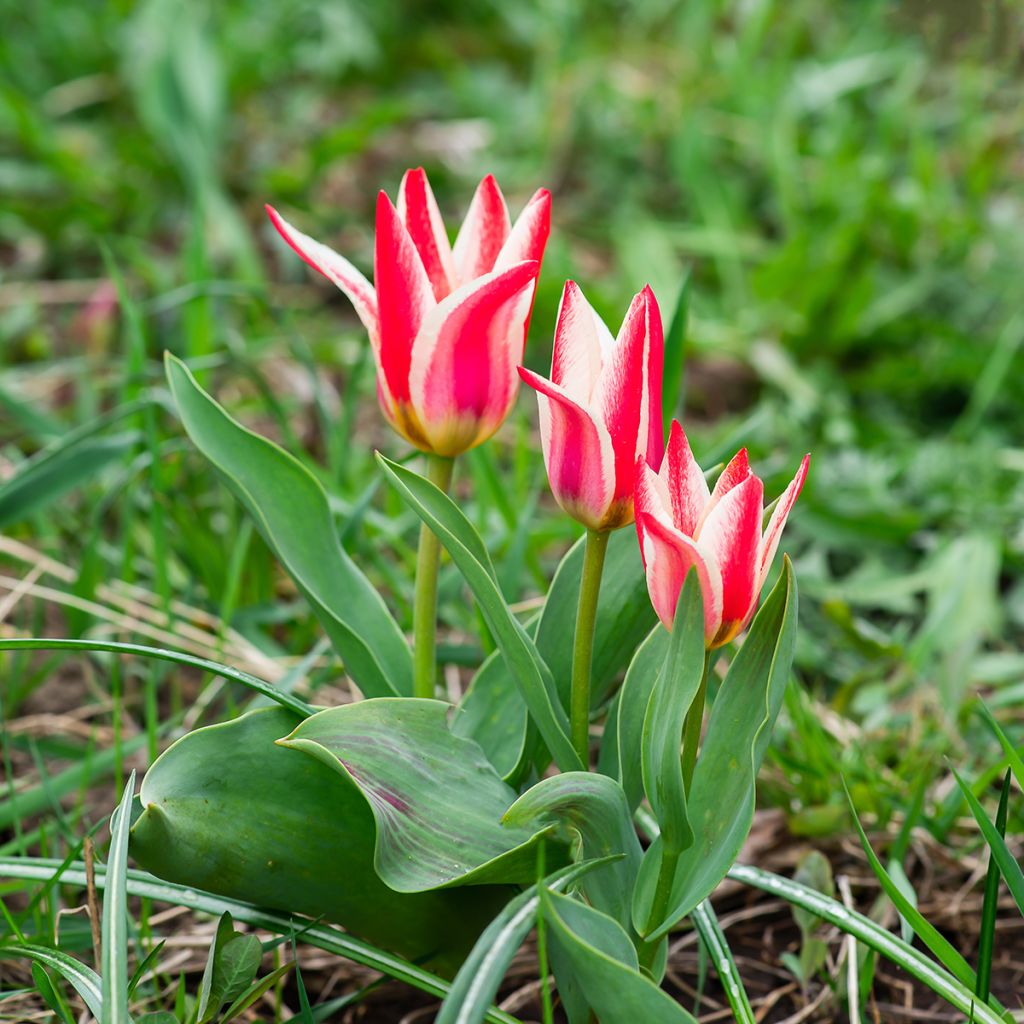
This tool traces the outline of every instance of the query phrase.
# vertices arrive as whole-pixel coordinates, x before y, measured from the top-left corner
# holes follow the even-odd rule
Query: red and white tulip
[[[632,523],[635,466],[638,458],[655,469],[661,464],[664,447],[661,408],[661,398],[664,345],[661,317],[655,296],[648,286],[634,298],[615,339],[573,281],[565,285],[557,320],[550,380],[520,366],[520,377],[538,392],[541,439],[550,485],[558,504],[573,518],[596,532],[615,529]]]
[[[682,427],[674,420],[661,472],[655,473],[642,459],[636,462],[636,522],[651,600],[662,623],[671,630],[681,589],[688,571],[695,567],[701,584],[705,618],[705,643],[709,649],[726,644],[746,628],[754,613],[787,519],[804,484],[810,459],[805,456],[796,474],[775,505],[766,529],[762,530],[764,513],[762,481],[750,471],[746,449],[742,449],[728,464],[711,491],[693,455]]]
[[[415,447],[444,456],[454,456],[485,441],[497,430],[514,404],[518,388],[517,365],[521,362],[539,269],[550,228],[550,193],[539,189],[513,226],[501,191],[490,174],[480,183],[453,247],[423,168],[407,171],[400,185],[397,208],[383,191],[378,194],[373,285],[345,258],[296,229],[268,205],[269,216],[284,239],[305,262],[331,280],[348,296],[369,333],[377,369],[378,396],[382,410],[393,427]]]

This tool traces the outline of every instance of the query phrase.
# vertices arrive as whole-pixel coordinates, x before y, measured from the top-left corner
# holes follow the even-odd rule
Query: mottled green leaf
[[[280,707],[256,710],[230,722],[197,730],[177,741],[150,767],[141,787],[142,813],[132,828],[131,851],[137,862],[161,878],[268,908],[326,918],[383,947],[426,962],[442,972],[454,969],[488,922],[513,893],[504,886],[474,886],[442,892],[400,894],[383,883],[374,871],[375,821],[363,795],[346,778],[314,758],[275,744],[303,720]]]
[[[484,882],[526,883],[535,877],[536,843],[549,831],[502,825],[502,817],[515,798],[515,792],[504,783],[475,741],[453,735],[446,722],[451,707],[440,701],[409,698],[379,698],[325,710],[303,721],[280,745],[303,751],[345,776],[362,793],[375,819],[377,835],[374,862],[379,877],[398,892],[420,892],[444,886]]]

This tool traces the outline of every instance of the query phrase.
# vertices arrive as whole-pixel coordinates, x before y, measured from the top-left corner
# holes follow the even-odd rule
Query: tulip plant
[[[500,978],[491,968],[482,1001],[471,985],[485,953],[504,963],[536,922],[570,1020],[693,1020],[660,989],[668,930],[697,910],[729,869],[751,824],[755,778],[788,680],[796,621],[796,587],[788,561],[760,611],[758,605],[786,521],[806,476],[807,459],[772,511],[763,535],[763,487],[741,451],[710,487],[677,422],[665,449],[662,413],[664,338],[659,306],[649,286],[634,297],[614,338],[573,281],[566,284],[555,327],[551,373],[548,379],[521,365],[549,225],[550,194],[540,189],[513,225],[495,179],[482,180],[452,246],[423,169],[406,173],[396,203],[379,193],[372,285],[353,265],[267,207],[273,224],[297,255],[344,290],[366,327],[376,366],[378,403],[390,426],[424,456],[425,475],[378,455],[381,472],[421,520],[411,647],[381,597],[341,547],[324,492],[298,461],[230,419],[176,358],[167,359],[170,386],[187,433],[229,482],[323,623],[363,700],[322,710],[271,690],[279,705],[185,735],[157,760],[144,780],[130,847],[137,861],[164,879],[273,908],[329,918],[354,933],[457,978],[442,1017],[465,1020],[485,1011]],[[493,436],[514,405],[520,378],[538,393],[541,444],[554,499],[586,532],[558,567],[539,617],[522,623],[504,601],[485,545],[448,493],[455,457]],[[479,667],[458,707],[437,698],[436,582],[442,545],[462,574],[499,649]],[[604,722],[595,770],[591,728]],[[646,851],[633,819],[646,821]],[[716,694],[705,722],[708,689]]]
[[[323,919],[452,980],[439,1021],[483,1020],[511,957],[534,925],[538,930],[542,977],[552,970],[569,1021],[693,1021],[661,987],[669,931],[688,916],[713,939],[716,927],[706,899],[732,866],[752,822],[755,781],[789,678],[797,618],[796,582],[788,559],[762,603],[783,528],[807,475],[807,459],[769,512],[744,450],[718,475],[701,470],[677,421],[664,445],[662,405],[665,343],[658,304],[649,286],[634,297],[614,338],[573,281],[566,284],[555,328],[551,373],[548,379],[522,366],[525,339],[549,226],[550,195],[541,189],[513,224],[495,179],[483,179],[452,246],[424,171],[406,173],[395,206],[382,191],[378,199],[372,284],[350,263],[267,208],[275,227],[300,257],[346,292],[366,328],[376,365],[378,402],[387,421],[415,450],[424,474],[378,455],[379,470],[420,521],[411,646],[384,599],[340,544],[337,526],[323,487],[296,458],[234,421],[173,356],[166,359],[169,385],[186,433],[228,483],[316,614],[362,699],[325,709],[224,665],[201,665],[260,691],[271,705],[184,735],[159,757],[144,777],[129,846],[136,862],[163,880],[264,908]],[[493,436],[514,405],[520,378],[538,393],[541,446],[555,502],[586,531],[558,566],[539,613],[523,621],[505,601],[486,545],[449,493],[455,457]],[[497,649],[478,666],[457,706],[437,697],[436,583],[442,546],[466,582]]]

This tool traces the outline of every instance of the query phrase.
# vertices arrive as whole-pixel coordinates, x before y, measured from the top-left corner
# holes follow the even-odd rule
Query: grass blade
[[[102,935],[102,966],[103,1024],[129,1024],[128,995],[130,980],[128,972],[128,913],[126,883],[129,832],[131,821],[131,805],[134,794],[135,774],[133,770],[120,802],[110,819],[111,842],[106,874],[108,882],[104,893]]]
[[[990,855],[990,860],[987,873],[978,946],[978,965],[976,991],[979,999],[987,1002],[990,994],[991,970],[998,903],[999,880],[1000,872],[994,856]],[[1001,837],[1005,838],[1007,822],[1011,772],[1008,768],[1004,779],[997,812],[995,826]]]
[[[997,721],[991,711],[983,701],[978,700],[980,711],[1001,745],[1006,756],[1010,768],[1019,786],[1024,790],[1024,761],[1011,741]]]
[[[108,652],[135,655],[195,667],[238,683],[267,697],[276,703],[306,717],[315,713],[315,709],[300,699],[253,675],[226,665],[182,652],[136,644],[106,641],[47,638],[0,638],[0,650],[71,650]]]
[[[958,784],[974,816],[991,851],[992,859],[997,865],[1020,911],[1024,915],[1024,874],[1019,864],[1009,850],[1003,838],[988,817],[980,802],[955,770],[951,769]]]
[[[715,967],[737,1024],[756,1024],[756,1019],[730,949],[710,902],[706,900],[691,913],[691,918]]]
[[[974,971],[962,956],[924,917],[890,876],[874,852],[860,822],[851,796],[844,782],[844,790],[862,846],[872,869],[883,889],[899,913],[938,960],[964,985],[974,990],[977,979]]]
[[[450,992],[451,984],[431,972],[348,934],[339,928],[327,924],[313,923],[281,913],[264,910],[243,902],[202,892],[190,887],[162,881],[143,871],[128,869],[126,876],[126,892],[130,895],[184,907],[217,917],[228,911],[235,921],[283,935],[293,934],[298,927],[303,942],[378,971],[429,994],[443,998]],[[63,866],[60,860],[47,858],[12,857],[0,859],[0,878],[14,878],[50,882],[55,872]],[[86,873],[83,862],[75,862],[63,870],[59,883],[85,888]],[[492,1007],[484,1019],[490,1024],[520,1024],[517,1018]],[[106,887],[106,867],[96,865],[96,885],[100,890]],[[71,959],[73,964],[95,977],[94,973]],[[10,952],[15,947],[0,947],[0,955]],[[97,1008],[99,999],[99,987],[97,978]],[[48,960],[47,966],[57,966]],[[54,951],[43,950],[47,955]]]
[[[784,877],[747,865],[734,865],[727,874],[731,879],[772,894],[806,910],[858,940],[907,972],[977,1024],[1005,1024],[1004,1020],[990,1004],[980,1003],[973,991],[940,966],[890,932],[858,912],[849,910],[838,901]]]

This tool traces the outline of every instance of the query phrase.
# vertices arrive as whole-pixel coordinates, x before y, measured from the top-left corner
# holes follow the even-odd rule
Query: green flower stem
[[[708,676],[711,660],[711,651],[705,653],[704,667],[700,684],[686,716],[683,729],[682,771],[685,792],[689,796],[702,731]],[[663,846],[662,857],[646,931],[650,932],[662,922],[669,911],[672,890],[677,864],[682,851]],[[650,971],[660,940],[642,943],[638,953],[641,966]]]
[[[436,638],[437,590],[440,549],[440,540],[424,522],[420,529],[415,586],[413,621],[414,646],[413,655],[413,693],[415,697],[433,698],[435,694],[436,671]],[[427,479],[446,494],[451,482],[454,465],[453,459],[432,453],[427,453]]]
[[[661,862],[650,913],[645,931],[648,934],[658,926],[668,912],[676,869],[682,851],[663,846]],[[650,973],[661,939],[642,941],[637,953],[640,967]]]
[[[574,640],[571,682],[570,717],[572,743],[585,769],[589,764],[589,726],[592,659],[595,625],[602,573],[610,531],[588,530],[587,534]]]
[[[705,653],[704,668],[699,688],[687,713],[684,724],[683,733],[682,768],[685,793],[689,795],[699,746],[701,738],[707,690],[708,675],[711,659],[711,651]]]

